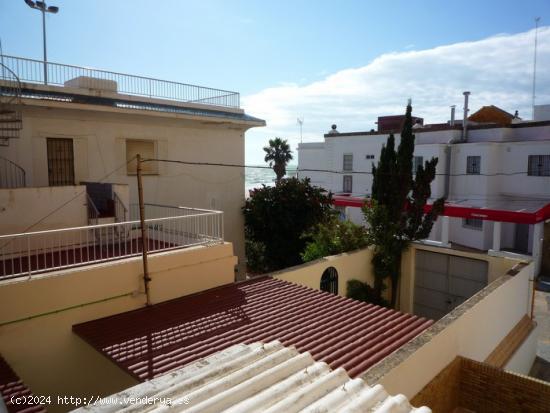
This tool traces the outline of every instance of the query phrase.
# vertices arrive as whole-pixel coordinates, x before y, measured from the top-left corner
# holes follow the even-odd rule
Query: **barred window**
[[[482,230],[483,228],[483,220],[475,218],[465,218],[467,219],[463,219],[463,227],[466,228],[478,230]]]
[[[352,176],[350,175],[344,175],[343,178],[343,192],[347,193],[351,193],[352,191]]]
[[[469,174],[480,174],[480,169],[481,157],[479,156],[467,156],[467,164],[466,173]]]
[[[550,155],[529,155],[528,160],[528,176],[550,176]]]
[[[352,171],[353,169],[353,154],[344,154],[343,157],[343,170],[346,171]]]
[[[423,165],[423,156],[414,156],[413,161],[413,166],[412,173],[415,174],[416,174],[417,171],[419,166]]]

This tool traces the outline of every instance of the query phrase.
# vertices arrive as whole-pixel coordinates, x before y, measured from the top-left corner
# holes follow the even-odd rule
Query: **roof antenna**
[[[301,118],[297,118],[297,122],[300,126],[300,143],[302,143],[302,132],[303,120],[304,122],[303,117]]]
[[[534,55],[533,75],[532,98],[532,119],[535,120],[535,100],[536,80],[536,76],[537,54],[537,49],[538,31],[538,27],[540,19],[540,17],[536,17],[535,20],[535,32]]]

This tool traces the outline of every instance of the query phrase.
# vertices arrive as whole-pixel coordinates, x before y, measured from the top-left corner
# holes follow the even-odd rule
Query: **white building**
[[[531,255],[537,258],[537,271],[542,263],[546,271],[550,270],[549,259],[542,260],[543,250],[542,239],[550,239],[550,226],[544,224],[550,217],[550,128],[549,105],[537,107],[535,121],[523,121],[493,106],[485,107],[469,117],[467,132],[463,137],[462,121],[423,126],[420,121],[414,126],[416,139],[414,166],[433,157],[438,157],[437,175],[432,185],[432,198],[445,197],[447,201],[444,217],[438,220],[430,238],[444,245],[453,244],[499,254],[506,252]],[[360,207],[365,196],[369,196],[372,184],[372,164],[378,162],[381,149],[389,135],[389,131],[339,133],[333,124],[333,129],[324,136],[324,142],[303,143],[298,146],[300,177],[311,177],[312,184],[320,186],[334,193],[335,204],[348,218],[357,223],[364,223]],[[395,135],[397,146],[401,137],[397,129]]]
[[[116,206],[128,210],[137,200],[136,162],[131,160],[139,153],[144,158],[155,158],[200,163],[244,164],[244,134],[250,127],[265,126],[265,121],[248,115],[240,106],[238,93],[193,85],[53,63],[47,64],[48,76],[47,85],[43,78],[43,61],[1,55],[0,90],[0,234],[24,232],[31,223],[46,215],[80,190],[78,185],[87,184],[87,191],[80,200],[67,205],[54,223],[43,221],[34,230],[86,225],[86,203],[89,214],[97,207],[100,216],[109,216],[120,220],[115,212]],[[244,267],[244,227],[241,209],[244,202],[244,169],[202,165],[180,164],[154,161],[143,164],[144,202],[224,211],[224,237],[234,245],[242,271]],[[64,187],[66,193],[58,199]],[[73,207],[80,210],[68,212]],[[20,202],[12,202],[17,196]]]

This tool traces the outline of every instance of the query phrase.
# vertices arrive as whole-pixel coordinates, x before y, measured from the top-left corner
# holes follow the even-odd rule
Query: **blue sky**
[[[268,138],[278,134],[296,144],[297,138],[296,116],[304,117],[304,141],[320,140],[331,123],[338,123],[341,130],[369,129],[377,116],[400,110],[407,97],[412,97],[418,111],[429,121],[444,121],[444,113],[433,109],[461,103],[460,87],[472,88],[472,105],[492,103],[511,111],[519,107],[525,113],[529,96],[520,94],[529,82],[529,64],[532,70],[532,39],[529,35],[535,15],[542,18],[539,99],[547,99],[550,78],[543,71],[550,34],[544,27],[550,24],[550,0],[504,1],[465,1],[452,3],[441,1],[228,1],[56,0],[47,4],[60,6],[60,14],[47,16],[49,60],[239,91],[247,113],[265,118],[269,127],[248,132],[246,140],[247,162],[261,163],[261,148]],[[0,0],[0,34],[4,53],[33,58],[42,58],[40,13],[31,9],[21,0]],[[501,60],[493,68],[481,58],[488,49],[504,53],[504,61],[517,59],[520,64],[510,66],[504,78],[505,91],[494,75]],[[476,72],[459,69],[448,61],[458,58],[468,59],[472,54],[481,56]],[[376,71],[384,71],[386,80],[391,72],[396,83],[405,76],[408,83],[401,88],[387,88]],[[423,63],[423,71],[402,65]],[[424,82],[427,78],[435,79],[427,91]],[[496,45],[491,40],[496,36],[502,41]],[[441,52],[440,46],[456,48]],[[377,84],[381,87],[374,91],[370,84]],[[477,71],[484,71],[485,76],[477,76]],[[517,76],[522,79],[506,83]],[[415,93],[421,85],[423,93]],[[322,87],[333,89],[319,92]],[[475,49],[460,45],[475,45]],[[341,88],[345,93],[333,93]],[[507,55],[510,48],[516,51]]]

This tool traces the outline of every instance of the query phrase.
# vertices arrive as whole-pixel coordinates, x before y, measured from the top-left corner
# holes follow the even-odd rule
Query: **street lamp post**
[[[45,14],[50,13],[54,14],[58,12],[59,8],[55,6],[47,6],[45,2],[43,1],[24,0],[27,5],[32,8],[38,10],[42,12],[43,37],[43,55],[44,83],[46,84],[48,83],[47,72],[47,57],[46,34],[46,25]]]

